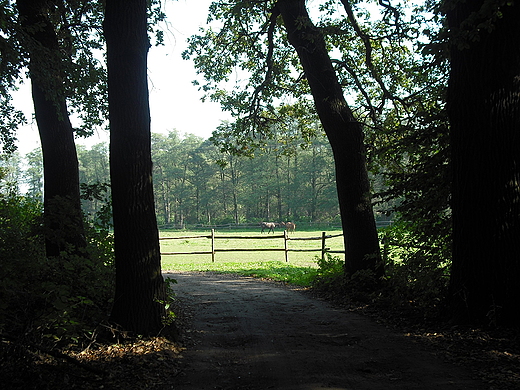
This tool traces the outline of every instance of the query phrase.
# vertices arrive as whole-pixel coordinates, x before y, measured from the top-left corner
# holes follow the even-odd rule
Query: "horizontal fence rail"
[[[344,251],[338,250],[332,250],[326,246],[326,240],[331,238],[343,236],[344,234],[328,235],[324,231],[320,237],[305,237],[291,238],[285,230],[283,235],[261,236],[228,236],[230,235],[220,236],[216,235],[213,228],[210,235],[201,235],[170,237],[162,237],[158,240],[198,239],[196,238],[202,238],[211,239],[211,251],[174,252],[161,252],[161,255],[170,255],[211,254],[212,262],[215,262],[215,254],[218,252],[246,252],[281,251],[285,252],[285,261],[288,262],[288,252],[310,252],[321,251],[322,260],[324,259],[325,253],[345,253]],[[252,239],[256,240],[261,239],[283,239],[283,248],[216,248],[216,241],[219,239]],[[312,240],[321,240],[321,248],[315,249],[293,249],[288,247],[288,241],[309,241]]]

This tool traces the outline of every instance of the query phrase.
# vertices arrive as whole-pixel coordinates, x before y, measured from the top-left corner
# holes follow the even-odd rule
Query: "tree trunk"
[[[75,250],[86,246],[80,198],[78,160],[76,151],[72,126],[69,119],[63,83],[63,67],[58,40],[53,26],[46,13],[47,0],[18,0],[17,5],[22,26],[26,34],[24,43],[30,56],[29,66],[34,106],[42,147],[44,170],[44,215],[46,252],[46,256],[58,256],[62,250]]]
[[[451,68],[448,97],[449,118],[451,123],[453,236],[453,260],[450,289],[452,308],[455,318],[459,321],[476,321],[482,323],[520,324],[518,305],[520,301],[520,258],[518,247],[520,240],[520,80],[520,5],[515,3],[511,6],[504,5],[501,9],[502,16],[493,22],[493,30],[479,29],[477,24],[490,19],[492,15],[484,15],[482,20],[475,20],[476,13],[486,3],[482,0],[474,0],[465,2],[457,2],[455,7],[447,13],[451,32]],[[475,36],[479,36],[472,41],[466,40],[463,36]]]
[[[147,55],[149,44],[147,36],[147,0],[107,0],[104,26],[107,48],[110,132],[110,158],[115,244],[116,272],[116,293],[111,319],[126,329],[141,334],[157,333],[162,327],[162,319],[165,313],[164,305],[165,295],[164,281],[161,272],[159,240],[154,204],[152,176],[150,120],[147,78]]]
[[[282,192],[282,181],[280,177],[280,156],[276,156],[275,159],[275,168],[276,184],[277,204],[278,220],[281,221],[285,218],[283,218],[283,213],[282,209],[283,205]]]
[[[283,19],[290,43],[297,51],[312,93],[318,115],[331,145],[334,154],[337,186],[344,235],[346,272],[352,274],[360,270],[372,269],[380,277],[383,273],[377,231],[370,196],[370,186],[367,173],[363,131],[347,104],[327,50],[323,36],[310,20],[305,4],[305,0],[279,0],[277,5]]]

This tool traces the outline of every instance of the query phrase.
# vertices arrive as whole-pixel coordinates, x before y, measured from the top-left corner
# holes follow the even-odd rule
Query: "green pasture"
[[[288,252],[288,262],[285,262],[285,251],[271,251],[217,252],[213,263],[211,254],[196,254],[162,255],[162,268],[164,272],[173,271],[208,271],[230,273],[236,273],[249,276],[264,277],[307,286],[317,269],[317,260],[321,255],[321,241],[322,231],[297,231],[289,234],[289,238],[320,238],[316,240],[288,240],[288,249],[317,249],[311,252]],[[274,234],[260,233],[258,229],[241,230],[235,230],[215,231],[215,249],[283,249],[284,247],[283,231],[278,229]],[[164,231],[160,231],[160,237],[184,237],[179,239],[161,240],[161,252],[211,252],[211,239],[206,237],[202,238],[188,238],[195,236],[211,236],[211,230],[185,231]],[[325,245],[332,250],[343,250],[343,237],[328,238]],[[340,230],[326,231],[327,236],[341,234]],[[238,240],[237,236],[251,238]],[[273,236],[278,238],[260,238]]]

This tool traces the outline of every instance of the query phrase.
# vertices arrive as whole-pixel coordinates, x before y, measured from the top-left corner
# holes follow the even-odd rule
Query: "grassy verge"
[[[278,261],[266,261],[264,262],[250,262],[240,263],[236,262],[206,263],[200,263],[196,265],[184,264],[169,271],[205,271],[223,273],[235,274],[275,280],[301,286],[309,286],[317,271],[316,267],[293,265]],[[163,267],[163,271],[166,271]]]
[[[288,249],[316,249],[316,252],[289,252],[287,263],[283,251],[220,252],[215,254],[215,262],[211,262],[211,254],[167,255],[162,256],[162,271],[207,271],[225,273],[231,273],[262,278],[266,278],[303,286],[309,286],[317,270],[317,259],[320,255],[321,241],[317,240],[306,241],[300,240],[288,241]],[[284,242],[282,238],[261,239],[257,237],[265,237],[267,234],[260,235],[258,231],[234,231],[216,232],[216,236],[224,238],[215,239],[215,249],[229,249],[233,248],[250,249],[284,249]],[[172,240],[161,240],[161,252],[188,252],[211,251],[211,240],[207,238],[184,238]],[[186,237],[206,235],[210,235],[210,232],[170,231],[161,231],[160,237]],[[343,247],[342,236],[326,240],[327,247],[340,251]],[[291,238],[302,238],[321,237],[321,232],[313,231],[291,233]],[[247,239],[237,239],[233,236],[247,236],[253,238]],[[334,235],[340,232],[333,231],[326,234]],[[282,233],[277,231],[276,236]]]

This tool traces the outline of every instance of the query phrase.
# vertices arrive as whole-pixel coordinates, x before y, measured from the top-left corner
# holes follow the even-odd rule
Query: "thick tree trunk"
[[[116,260],[116,293],[111,319],[126,329],[142,334],[155,333],[161,329],[165,306],[160,302],[165,300],[164,281],[161,272],[159,240],[154,205],[152,174],[150,122],[147,77],[147,55],[149,44],[147,36],[147,0],[107,0],[104,28],[107,43],[110,132],[110,157]]]
[[[332,148],[335,162],[337,187],[344,235],[346,272],[352,274],[360,270],[372,269],[379,276],[383,274],[377,231],[370,196],[370,187],[367,170],[362,126],[355,118],[347,104],[336,74],[334,70],[322,35],[312,23],[307,12],[304,0],[280,0],[277,4],[284,22],[291,45],[296,49],[312,92],[317,112]]]
[[[17,4],[22,27],[26,33],[25,44],[30,56],[30,74],[34,106],[42,147],[44,170],[44,207],[46,250],[47,256],[58,256],[62,250],[74,251],[86,246],[80,197],[78,162],[73,133],[73,129],[68,116],[63,83],[63,69],[58,40],[53,26],[46,13],[46,0],[18,0]]]
[[[511,6],[504,5],[501,9],[502,16],[493,22],[491,31],[478,28],[477,24],[493,15],[484,15],[482,20],[475,19],[476,14],[486,2],[482,0],[473,0],[465,2],[457,2],[455,7],[447,13],[451,33],[451,71],[449,85],[448,104],[451,127],[451,138],[453,177],[453,262],[450,288],[454,317],[460,321],[477,321],[481,323],[498,323],[519,324],[520,312],[517,307],[520,300],[520,258],[518,247],[520,240],[520,31],[520,5],[515,3]],[[478,39],[468,41],[467,37],[477,35]]]

